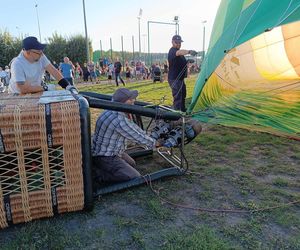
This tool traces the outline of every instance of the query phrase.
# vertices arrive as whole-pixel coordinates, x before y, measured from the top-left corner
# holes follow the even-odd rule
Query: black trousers
[[[186,111],[185,103],[186,95],[186,86],[184,80],[169,80],[169,86],[170,86],[172,90],[173,102],[173,108],[176,110],[180,110],[184,112]]]

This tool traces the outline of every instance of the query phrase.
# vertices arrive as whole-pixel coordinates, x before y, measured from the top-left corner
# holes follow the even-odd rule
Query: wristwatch
[[[41,83],[42,88],[43,86],[44,91],[48,91],[48,87],[46,83],[43,81]]]

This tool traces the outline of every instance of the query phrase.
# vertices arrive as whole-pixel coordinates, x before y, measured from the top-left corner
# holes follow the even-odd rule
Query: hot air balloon
[[[216,16],[208,50],[205,58],[202,64],[200,73],[195,86],[189,111],[199,120],[206,122],[251,129],[290,137],[300,140],[300,12],[300,0],[285,1],[263,0],[222,0]]]

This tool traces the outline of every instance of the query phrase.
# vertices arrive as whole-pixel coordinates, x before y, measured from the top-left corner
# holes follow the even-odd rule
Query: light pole
[[[207,22],[205,19],[203,22],[202,20],[203,28],[203,47],[202,60],[203,62],[205,55],[205,23]]]
[[[41,43],[42,42],[41,37],[41,33],[39,20],[38,9],[38,4],[37,3],[35,4],[37,19],[39,33],[39,37]]]
[[[179,23],[178,25],[179,20],[179,16],[174,16],[173,22],[175,22],[175,34],[178,35],[179,35]]]
[[[112,44],[112,38],[110,38],[110,53],[112,63],[113,61],[113,54],[112,51],[113,53]]]
[[[100,39],[100,60],[102,57],[102,41]]]
[[[143,35],[143,47],[144,61],[146,64],[146,54],[145,56],[146,52],[145,54],[146,50],[146,40],[147,34],[143,34],[142,37]]]
[[[140,26],[140,21],[142,14],[142,9],[140,9],[139,12],[139,16],[137,17],[138,19],[138,26],[139,40],[139,59],[140,61],[141,53],[141,41]]]
[[[89,48],[88,36],[87,29],[86,19],[85,4],[85,0],[83,0],[83,11],[84,17],[85,33],[86,47],[87,63],[90,61]]]
[[[134,43],[134,36],[132,36],[132,44],[133,56],[132,61],[135,61],[135,56]]]

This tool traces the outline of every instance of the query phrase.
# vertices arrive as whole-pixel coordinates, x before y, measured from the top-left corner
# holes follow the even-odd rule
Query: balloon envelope
[[[207,122],[239,127],[243,127],[292,137],[300,140],[300,20],[300,0],[295,1],[253,0],[222,0],[215,21],[208,51],[205,59],[201,66],[201,71],[196,83],[189,111],[194,111],[197,119]]]

